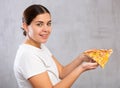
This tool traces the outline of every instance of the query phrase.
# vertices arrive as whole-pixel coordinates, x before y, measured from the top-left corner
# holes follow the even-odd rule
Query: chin
[[[45,41],[41,41],[41,43],[46,43],[47,41],[46,39]]]

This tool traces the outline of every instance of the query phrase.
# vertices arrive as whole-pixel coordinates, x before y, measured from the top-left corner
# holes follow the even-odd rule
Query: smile
[[[48,34],[39,35],[41,36],[41,37],[45,39],[48,38]]]

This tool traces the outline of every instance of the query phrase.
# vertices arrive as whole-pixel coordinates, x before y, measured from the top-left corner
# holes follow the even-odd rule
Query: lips
[[[48,38],[48,34],[42,34],[40,35],[43,39],[47,39]]]

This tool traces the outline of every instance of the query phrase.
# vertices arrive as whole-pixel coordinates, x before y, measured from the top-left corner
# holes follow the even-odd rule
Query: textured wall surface
[[[93,48],[112,48],[114,52],[110,58],[108,63],[106,65],[105,69],[101,69],[100,67],[95,70],[84,73],[80,76],[74,84],[72,88],[120,88],[120,75],[119,77],[120,71],[120,18],[120,0],[66,0],[15,0],[0,0],[0,18],[1,16],[0,23],[0,88],[17,88],[17,84],[14,76],[13,69],[14,58],[18,47],[22,42],[24,38],[22,34],[22,30],[20,29],[21,25],[22,11],[28,6],[35,3],[36,4],[40,4],[44,5],[50,10],[52,14],[53,25],[53,30],[49,40],[47,43],[47,45],[51,51],[58,59],[63,65],[65,65],[75,58],[76,56],[85,50]]]

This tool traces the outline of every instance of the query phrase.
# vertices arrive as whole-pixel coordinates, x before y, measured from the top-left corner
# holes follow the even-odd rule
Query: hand
[[[82,62],[95,62],[93,59],[88,56],[84,54],[83,53],[80,57],[82,58]]]
[[[84,51],[82,55],[83,61],[84,63],[84,61],[87,62],[95,62],[92,58],[84,54],[87,53],[95,52],[97,49],[91,49],[89,50]]]
[[[80,66],[83,70],[84,71],[95,69],[99,66],[98,63],[94,62],[95,63],[91,62],[83,62]]]

